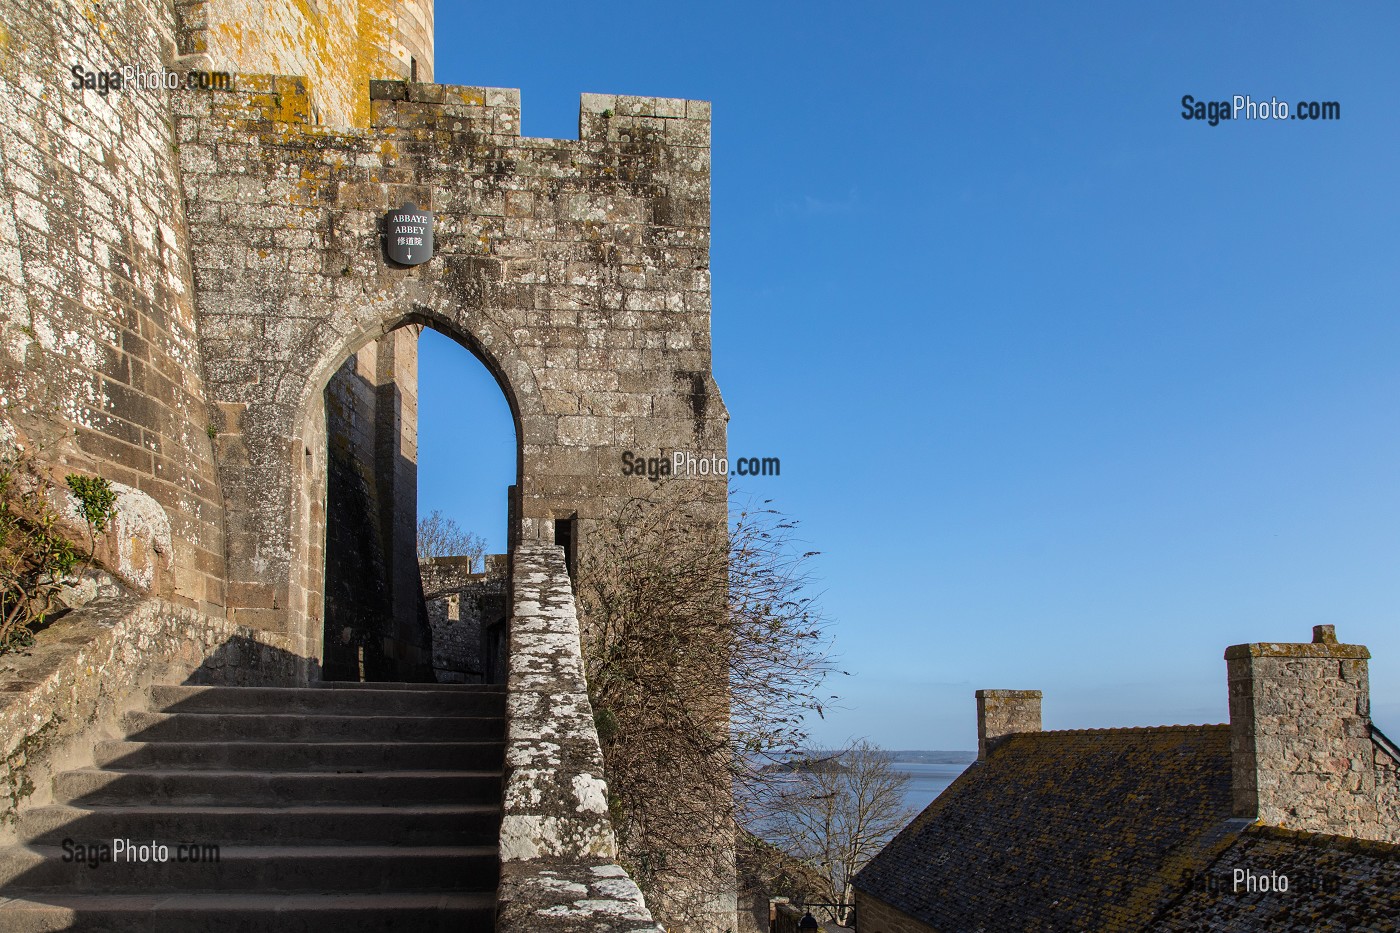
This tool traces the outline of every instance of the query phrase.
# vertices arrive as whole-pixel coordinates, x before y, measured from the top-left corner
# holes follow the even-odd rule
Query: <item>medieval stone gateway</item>
[[[711,373],[709,250],[709,104],[697,101],[584,94],[576,141],[521,137],[518,91],[434,85],[430,1],[389,0],[373,18],[316,5],[167,0],[111,4],[0,0],[0,382],[7,457],[27,456],[37,482],[74,473],[112,482],[119,510],[97,553],[111,574],[72,599],[78,608],[41,634],[33,651],[0,656],[6,847],[0,853],[0,930],[208,923],[218,894],[253,897],[227,928],[268,927],[263,911],[304,907],[257,904],[279,872],[245,859],[241,883],[216,869],[192,889],[173,874],[147,904],[139,875],[110,874],[105,888],[52,862],[64,828],[100,827],[137,839],[179,832],[180,820],[152,805],[199,798],[201,825],[243,846],[290,801],[344,808],[376,786],[405,788],[396,801],[451,805],[455,787],[499,797],[488,857],[499,891],[460,907],[483,930],[655,929],[640,893],[618,866],[601,755],[587,699],[570,578],[606,519],[653,485],[620,472],[621,454],[724,458],[727,413]],[[505,686],[324,687],[329,680],[432,681],[434,660],[413,548],[416,333],[434,328],[473,352],[495,376],[515,420],[518,468],[510,494],[509,651],[499,667]],[[466,748],[421,781],[384,764],[414,730],[450,743],[451,720],[495,718],[469,741],[495,742],[500,757]],[[125,63],[230,76],[159,91],[70,89],[67,68],[75,61],[97,71]],[[386,214],[407,204],[433,214],[433,257],[407,266],[386,256]],[[350,846],[346,864],[285,897],[354,895],[368,842],[314,831],[308,821],[289,844]],[[698,527],[722,531],[727,516],[724,476],[694,476],[678,487]],[[422,879],[406,878],[401,925],[383,899],[362,919],[423,930]],[[331,782],[351,798],[296,797],[340,767],[381,777]],[[406,732],[343,733],[349,718],[399,718]],[[712,892],[716,930],[733,920],[731,890]],[[359,601],[380,621],[344,623],[344,605]],[[323,925],[356,928],[348,900]],[[259,814],[233,828],[238,800]],[[241,757],[216,751],[227,742],[250,743]],[[87,895],[117,898],[108,914]]]
[[[347,133],[307,125],[304,85],[272,78],[260,92],[184,95],[177,104],[181,154],[208,392],[217,412],[216,460],[231,525],[250,530],[228,546],[230,617],[258,628],[283,631],[313,657],[320,632],[322,518],[324,427],[317,412],[323,388],[348,354],[408,323],[435,327],[474,351],[498,377],[518,423],[520,535],[526,541],[550,536],[555,517],[600,518],[638,490],[616,467],[622,449],[687,450],[723,456],[725,412],[709,372],[708,281],[708,107],[692,102],[585,97],[579,142],[521,139],[514,92],[374,83],[371,132]],[[423,266],[392,268],[379,245],[383,213],[410,200],[437,212],[437,256]],[[698,501],[721,501],[719,483],[695,482]]]

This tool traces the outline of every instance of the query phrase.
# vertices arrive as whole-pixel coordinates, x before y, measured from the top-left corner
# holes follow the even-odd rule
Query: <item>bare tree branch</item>
[[[479,535],[463,531],[454,519],[445,517],[440,510],[434,510],[428,517],[419,519],[417,527],[417,554],[420,559],[453,556],[464,556],[470,559],[468,572],[475,572],[484,566],[486,543]]]
[[[585,654],[590,693],[606,755],[614,821],[629,869],[644,887],[658,893],[666,920],[682,930],[733,880],[732,846],[738,814],[769,795],[776,776],[762,767],[799,749],[806,738],[804,715],[821,711],[820,686],[831,670],[825,626],[807,590],[806,564],[813,554],[796,548],[791,536],[796,524],[767,506],[731,503],[729,528],[702,519],[681,496],[684,483],[658,484],[656,498],[632,501],[581,542],[588,555],[581,563],[579,590],[585,623]],[[678,895],[681,888],[694,888],[692,898]]]

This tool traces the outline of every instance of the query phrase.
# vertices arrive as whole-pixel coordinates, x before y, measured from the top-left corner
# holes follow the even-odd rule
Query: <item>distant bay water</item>
[[[950,785],[977,757],[974,751],[938,750],[901,750],[888,752],[893,756],[892,769],[909,777],[904,792],[905,803],[915,815],[920,812]],[[762,838],[770,838],[762,821],[748,824],[748,829]],[[805,752],[815,759],[831,753],[818,751]]]
[[[893,767],[911,778],[905,789],[905,802],[916,812],[921,811],[957,778],[976,757],[976,753],[968,751],[920,750],[891,751],[894,758]]]

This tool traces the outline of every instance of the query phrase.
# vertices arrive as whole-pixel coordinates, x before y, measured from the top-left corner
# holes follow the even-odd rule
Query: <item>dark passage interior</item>
[[[327,459],[323,679],[333,681],[484,683],[499,681],[509,589],[509,564],[504,555],[513,513],[506,504],[518,472],[514,419],[502,391],[482,362],[458,342],[414,323],[400,327],[349,356],[324,389]],[[424,353],[425,430],[434,459],[420,475],[420,351]],[[420,511],[420,480],[431,492]]]

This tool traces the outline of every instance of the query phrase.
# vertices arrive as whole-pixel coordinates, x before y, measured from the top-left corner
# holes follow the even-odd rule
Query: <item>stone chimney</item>
[[[1037,732],[1042,730],[1041,711],[1042,692],[1038,690],[977,690],[978,761],[986,760],[991,749],[999,738],[1014,733]]]
[[[1289,829],[1372,838],[1382,837],[1376,790],[1375,751],[1371,736],[1367,647],[1339,643],[1332,625],[1314,626],[1312,643],[1261,643],[1231,646],[1226,652],[1228,678],[1234,815]]]

